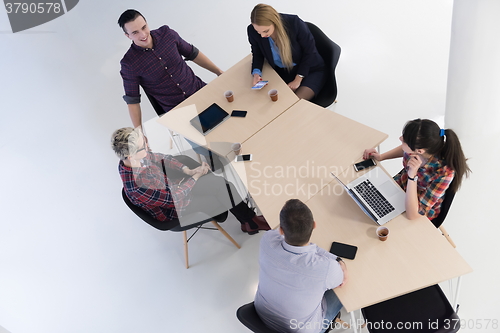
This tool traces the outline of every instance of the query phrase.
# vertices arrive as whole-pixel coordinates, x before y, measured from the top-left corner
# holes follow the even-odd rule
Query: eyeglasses
[[[143,137],[143,144],[142,148],[138,149],[136,153],[136,154],[144,150],[146,150],[147,146],[146,145],[146,141]]]

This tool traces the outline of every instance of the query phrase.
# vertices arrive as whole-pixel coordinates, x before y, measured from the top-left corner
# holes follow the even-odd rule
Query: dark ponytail
[[[460,186],[464,175],[468,178],[470,171],[458,137],[452,129],[441,130],[437,124],[431,120],[425,119],[416,119],[411,121],[407,122],[403,130],[403,140],[409,146],[411,150],[421,149],[425,149],[428,154],[436,156],[444,160],[446,165],[455,171],[454,179],[450,186],[451,190],[456,192]]]
[[[455,176],[453,181],[450,187],[455,192],[460,188],[463,176],[468,177],[471,171],[467,164],[467,160],[464,154],[458,137],[455,132],[451,129],[446,129],[444,134],[445,134],[444,146],[441,152],[442,157],[446,162],[449,167],[455,171]]]

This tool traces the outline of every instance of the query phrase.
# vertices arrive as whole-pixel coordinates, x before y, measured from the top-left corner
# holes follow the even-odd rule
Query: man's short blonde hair
[[[117,130],[112,134],[111,141],[111,146],[113,150],[120,159],[124,160],[128,157],[135,154],[140,147],[138,147],[138,143],[139,139],[142,135],[140,130],[129,127],[125,127]]]

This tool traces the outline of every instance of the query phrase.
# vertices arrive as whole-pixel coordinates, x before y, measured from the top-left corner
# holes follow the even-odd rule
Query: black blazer
[[[316,48],[314,39],[306,24],[296,15],[284,14],[280,14],[284,25],[291,43],[293,61],[296,65],[297,73],[304,76],[308,75],[310,71],[321,70],[324,66],[324,62],[322,58],[319,54]],[[264,57],[272,67],[276,69],[277,67],[274,62],[270,45],[267,38],[262,38],[255,30],[251,24],[247,28],[248,37],[250,42],[253,56],[252,65],[252,70],[257,68],[262,71]]]

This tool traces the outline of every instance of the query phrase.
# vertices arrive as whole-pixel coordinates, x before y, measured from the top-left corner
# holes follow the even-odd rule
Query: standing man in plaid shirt
[[[144,17],[136,10],[130,9],[122,13],[118,21],[125,34],[133,43],[121,61],[121,75],[123,80],[125,92],[124,99],[127,104],[134,128],[140,126],[142,122],[142,115],[140,106],[141,98],[139,86],[143,88],[146,93],[156,101],[158,105],[153,105],[158,115],[164,114],[189,97],[206,84],[195,75],[191,68],[185,62],[190,60],[217,75],[223,74],[221,70],[206,56],[195,47],[184,40],[173,30],[165,25],[155,30],[150,30]]]

